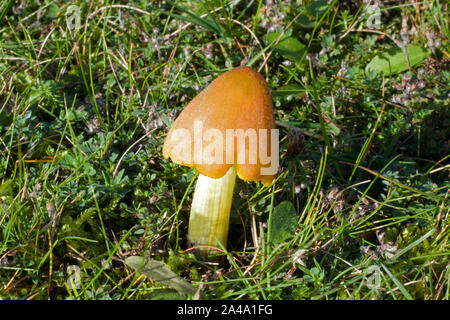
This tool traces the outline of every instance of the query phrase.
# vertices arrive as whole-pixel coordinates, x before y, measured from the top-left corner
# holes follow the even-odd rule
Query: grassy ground
[[[168,299],[198,297],[169,281],[154,282],[124,262],[133,255],[160,261],[209,299],[450,299],[449,260],[449,107],[450,61],[448,4],[440,0],[372,2],[371,8],[359,1],[175,1],[59,1],[51,0],[3,1],[0,6],[0,299]],[[170,124],[190,99],[223,71],[244,64],[254,67],[266,78],[271,89],[280,137],[280,168],[277,181],[270,187],[238,181],[234,194],[228,249],[223,265],[207,264],[196,259],[186,244],[187,224],[196,172],[163,159],[161,149]]]

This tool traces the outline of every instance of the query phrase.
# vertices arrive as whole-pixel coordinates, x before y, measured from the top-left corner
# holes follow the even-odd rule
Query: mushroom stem
[[[198,179],[194,193],[190,216],[188,236],[189,242],[193,245],[219,247],[218,240],[224,248],[226,247],[229,225],[229,220],[236,175],[236,170],[233,165],[222,178],[215,179],[199,174]],[[199,247],[199,252],[203,253],[207,255],[216,252],[213,248],[207,247]]]

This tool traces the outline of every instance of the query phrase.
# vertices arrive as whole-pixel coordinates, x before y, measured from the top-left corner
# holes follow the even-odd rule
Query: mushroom
[[[223,73],[193,99],[178,116],[168,133],[163,148],[163,155],[179,165],[194,166],[199,172],[192,203],[189,222],[188,239],[191,245],[198,246],[199,252],[207,255],[217,253],[218,241],[225,248],[228,235],[230,212],[236,176],[245,181],[261,182],[267,186],[272,183],[278,168],[278,132],[275,128],[274,115],[270,91],[265,81],[260,74],[249,67],[242,66]]]

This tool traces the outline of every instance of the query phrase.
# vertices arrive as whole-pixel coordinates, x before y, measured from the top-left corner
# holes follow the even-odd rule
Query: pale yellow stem
[[[195,189],[192,203],[190,216],[188,238],[191,245],[208,246],[220,247],[217,242],[218,240],[225,248],[227,242],[230,212],[236,176],[236,171],[233,165],[224,176],[218,179],[214,179],[200,174]],[[200,246],[199,250],[207,254],[215,252],[214,250],[206,247],[202,248]]]

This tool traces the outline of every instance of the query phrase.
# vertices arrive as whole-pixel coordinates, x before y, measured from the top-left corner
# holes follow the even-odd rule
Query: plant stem
[[[199,175],[194,194],[190,216],[188,236],[189,242],[194,245],[206,247],[199,247],[199,251],[206,254],[214,253],[212,246],[219,247],[218,240],[225,248],[227,242],[230,212],[236,176],[236,171],[233,165],[224,176],[218,179],[210,178],[199,173]]]

